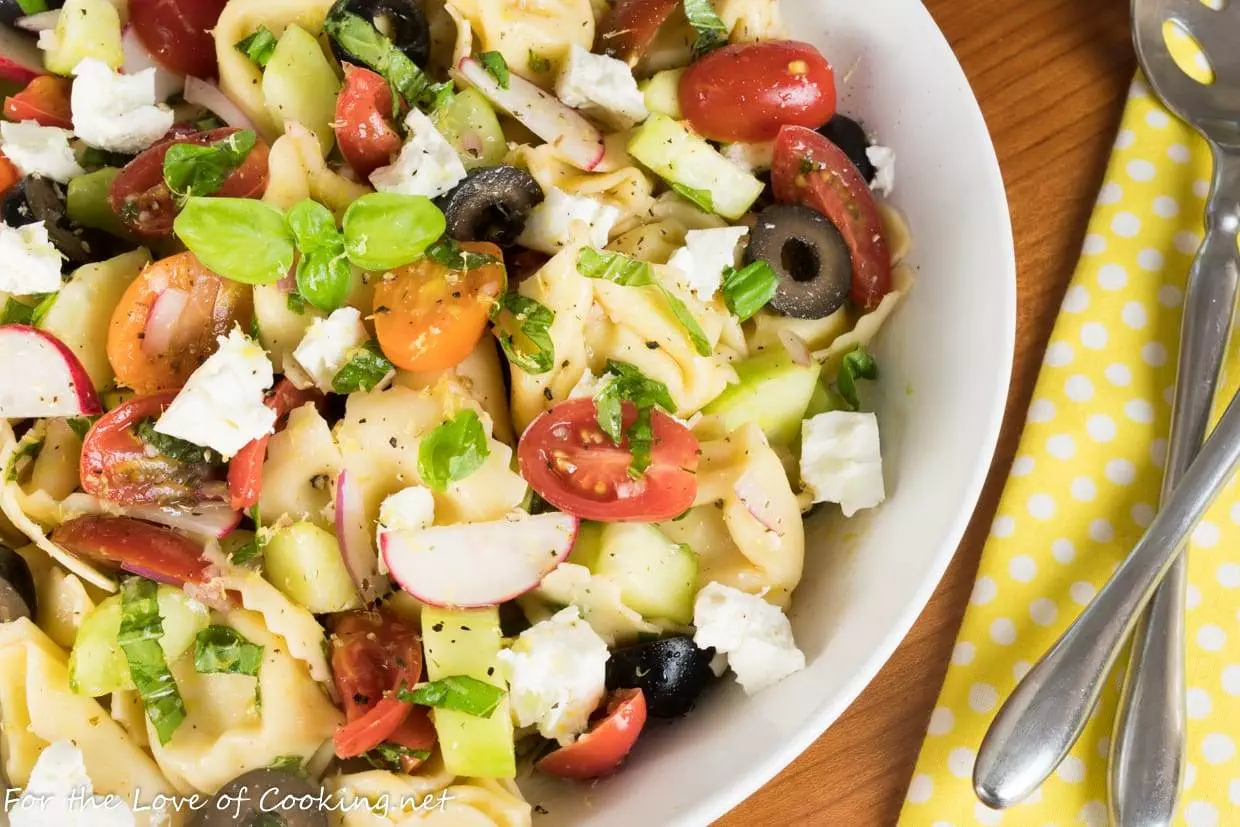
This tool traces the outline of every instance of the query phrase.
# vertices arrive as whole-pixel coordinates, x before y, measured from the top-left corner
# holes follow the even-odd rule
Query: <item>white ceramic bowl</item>
[[[875,350],[882,373],[875,405],[880,421],[889,499],[882,507],[847,523],[836,514],[811,521],[804,580],[795,593],[791,617],[796,639],[808,658],[807,669],[750,699],[729,678],[685,719],[646,734],[620,774],[590,788],[534,781],[522,784],[530,800],[549,811],[535,820],[538,827],[654,827],[709,824],[777,774],[834,722],[885,663],[924,607],[959,543],[986,477],[1005,407],[1014,344],[1016,289],[1013,244],[1004,189],[993,147],[974,96],[947,42],[919,0],[781,0],[790,32],[821,47],[841,77],[841,111],[860,120],[898,155],[894,201],[907,215],[915,240],[911,262],[919,276],[910,296],[880,335]]]

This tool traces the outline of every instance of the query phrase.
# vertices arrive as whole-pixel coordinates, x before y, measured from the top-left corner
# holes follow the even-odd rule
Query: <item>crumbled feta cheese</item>
[[[38,175],[63,184],[86,172],[78,163],[73,150],[69,143],[74,134],[66,129],[41,125],[32,120],[19,123],[0,122],[0,142],[5,156],[16,166],[23,175]]]
[[[646,119],[649,114],[642,94],[629,66],[623,61],[609,56],[594,54],[574,43],[567,57],[563,62],[555,86],[556,94],[562,102],[571,107],[597,114],[623,128],[628,128]]]
[[[156,423],[155,431],[218,451],[225,459],[230,458],[251,441],[273,431],[277,413],[264,403],[265,391],[273,385],[273,368],[265,350],[242,333],[238,326],[226,337],[218,337],[218,350],[193,372],[184,386]]]
[[[325,319],[315,318],[290,357],[302,373],[293,382],[300,385],[308,378],[320,391],[331,393],[333,380],[339,370],[347,364],[351,353],[370,339],[358,309],[346,306],[334,311]],[[290,372],[286,363],[286,374],[293,376],[297,372]]]
[[[751,695],[804,668],[804,655],[795,644],[790,624],[780,608],[759,597],[713,581],[698,592],[694,608],[695,644],[702,649],[712,647],[719,653],[727,656],[729,666],[747,694]]]
[[[517,727],[537,725],[539,733],[564,745],[571,743],[577,735],[587,729],[590,717],[605,694],[605,665],[609,655],[606,643],[581,616],[577,607],[571,606],[524,631],[509,650],[501,651],[498,656],[504,676],[508,682],[513,720]]]
[[[434,518],[434,498],[430,489],[419,485],[411,485],[385,498],[381,504],[378,521],[380,531],[420,530],[432,526]]]
[[[61,270],[62,256],[49,239],[44,222],[40,221],[14,228],[6,223],[0,223],[0,291],[16,295],[26,295],[55,292],[61,288]]]
[[[751,173],[771,169],[773,161],[775,141],[770,141],[753,143],[741,142],[729,144],[722,148],[721,153],[725,158],[746,172]]]
[[[691,230],[686,235],[685,246],[677,250],[669,259],[668,264],[682,271],[694,293],[703,301],[710,302],[721,286],[724,268],[737,266],[740,252],[739,243],[748,233],[747,227],[726,227],[701,230]]]
[[[571,228],[574,222],[583,222],[588,228],[589,244],[600,249],[608,244],[611,230],[620,217],[620,210],[593,197],[570,195],[554,187],[546,193],[546,198],[529,213],[523,232],[517,241],[520,245],[552,255],[556,253],[570,241]]]
[[[601,377],[594,375],[588,367],[581,377],[568,394],[568,399],[587,398],[593,398],[610,379],[610,375],[606,374]]]
[[[866,148],[867,158],[874,167],[876,172],[871,188],[885,197],[890,196],[894,188],[894,180],[896,155],[894,150],[885,146],[873,145]]]
[[[874,413],[831,411],[806,420],[802,423],[802,453],[800,461],[801,478],[812,494],[814,502],[834,502],[839,504],[845,516],[852,516],[856,511],[877,506],[885,499],[878,424]]]
[[[82,753],[70,740],[55,741],[45,747],[35,763],[26,786],[20,797],[5,807],[12,827],[133,827],[137,822],[125,798],[119,795],[97,796],[93,794],[93,782],[87,774]]]
[[[156,102],[156,71],[153,67],[131,74],[122,74],[114,71],[106,64],[96,58],[86,58],[74,68],[75,79],[71,90],[71,106],[74,128],[80,138],[88,144],[108,151],[136,154],[152,145],[166,134],[174,122],[174,113],[166,104]]]
[[[459,155],[425,114],[415,108],[409,112],[405,120],[410,136],[393,163],[375,170],[369,177],[376,190],[434,198],[448,192],[467,176]]]

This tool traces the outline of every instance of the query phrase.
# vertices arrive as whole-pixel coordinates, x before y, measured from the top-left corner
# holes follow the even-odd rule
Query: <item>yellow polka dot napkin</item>
[[[994,522],[941,695],[932,717],[901,816],[901,827],[959,827],[1002,824],[1017,827],[1106,827],[1106,760],[1121,676],[1116,674],[1078,744],[1056,772],[1029,801],[1001,813],[987,809],[973,796],[971,775],[977,749],[1003,698],[1092,598],[1152,520],[1158,503],[1175,376],[1182,300],[1187,273],[1202,235],[1211,168],[1208,149],[1193,131],[1168,114],[1139,78],[1134,87],[1076,271],[1048,346],[1017,455]],[[1240,484],[1231,484],[1195,532],[1190,547],[1188,618],[1189,738],[1185,787],[1177,823],[1189,827],[1240,826],[1240,529]],[[1240,351],[1232,347],[1217,398],[1228,400],[1240,384]]]

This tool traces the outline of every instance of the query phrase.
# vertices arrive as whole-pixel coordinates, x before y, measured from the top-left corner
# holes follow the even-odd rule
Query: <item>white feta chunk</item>
[[[419,485],[411,485],[387,497],[381,503],[378,522],[380,531],[421,530],[433,525],[435,509],[433,494],[429,488]]]
[[[56,292],[61,288],[61,270],[62,256],[50,240],[44,222],[40,221],[14,228],[6,223],[0,223],[0,291],[16,295],[26,295]]]
[[[628,128],[646,119],[649,113],[631,69],[624,61],[604,55],[594,54],[574,43],[567,57],[562,63],[555,87],[557,97],[568,106],[598,115],[622,128]]]
[[[43,126],[32,120],[19,123],[0,122],[0,141],[4,154],[19,170],[23,175],[38,175],[63,184],[86,172],[79,164],[69,142],[74,134],[68,130],[56,127]]]
[[[875,168],[876,172],[871,188],[885,197],[889,197],[893,191],[894,185],[896,154],[894,150],[885,146],[873,145],[866,148],[867,158]]]
[[[71,90],[71,106],[74,128],[80,138],[88,144],[108,151],[135,154],[149,147],[167,133],[174,121],[174,113],[167,105],[157,102],[156,71],[153,67],[131,74],[122,74],[114,71],[106,64],[96,58],[86,58],[74,68],[75,79]]]
[[[746,172],[750,174],[772,168],[775,141],[756,142],[756,143],[740,142],[728,144],[721,149],[721,154],[732,163]]]
[[[265,391],[272,386],[274,377],[271,362],[262,347],[244,335],[237,326],[226,336],[218,337],[218,350],[193,372],[184,386],[155,424],[155,431],[218,451],[225,459],[230,458],[251,441],[273,431],[276,418],[276,411],[264,404]]]
[[[530,212],[523,231],[517,242],[523,246],[553,255],[565,246],[571,239],[571,229],[574,222],[582,222],[587,226],[590,244],[597,248],[605,247],[609,240],[611,230],[620,218],[620,210],[593,197],[570,195],[554,187],[546,193],[545,199]]]
[[[577,607],[571,606],[522,632],[512,647],[499,653],[501,668],[508,683],[514,724],[519,727],[536,726],[543,736],[566,746],[588,728],[590,717],[605,694],[605,665],[609,655],[606,643],[581,616]]]
[[[370,337],[363,323],[361,313],[357,308],[346,306],[333,311],[326,319],[315,318],[290,357],[303,374],[302,382],[308,379],[317,388],[325,393],[332,392],[333,377],[348,363],[351,353],[366,343]]]
[[[137,822],[125,798],[118,795],[94,796],[93,782],[86,772],[82,753],[70,740],[51,742],[40,754],[31,772],[29,780],[20,797],[5,807],[12,827],[133,827]]]
[[[739,244],[749,231],[746,227],[727,227],[688,231],[686,235],[685,246],[677,250],[667,263],[683,272],[691,289],[702,301],[710,302],[721,287],[724,268],[738,266],[740,253]]]
[[[701,648],[714,647],[719,654],[726,655],[728,664],[746,693],[751,695],[804,668],[804,654],[796,647],[790,624],[780,608],[759,597],[713,581],[698,592],[694,607],[695,644]]]
[[[370,176],[371,184],[380,191],[435,198],[448,192],[466,177],[466,171],[458,153],[437,129],[428,116],[415,108],[410,110],[405,120],[410,136],[391,165],[376,169]]]
[[[874,413],[830,411],[802,421],[802,453],[800,461],[801,478],[812,494],[814,502],[832,502],[839,503],[845,516],[851,516],[859,510],[878,506],[885,498],[878,423]]]

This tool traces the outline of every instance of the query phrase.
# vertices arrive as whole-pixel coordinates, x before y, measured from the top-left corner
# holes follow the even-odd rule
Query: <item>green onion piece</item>
[[[449,484],[467,477],[481,467],[490,452],[487,437],[477,414],[473,409],[466,409],[433,429],[422,439],[418,453],[418,471],[424,483],[438,491],[446,490]]]
[[[506,694],[505,690],[467,675],[458,675],[419,685],[410,690],[402,688],[398,693],[398,699],[421,705],[461,712],[476,717],[489,717],[496,709]]]
[[[276,48],[277,40],[273,33],[265,26],[260,26],[255,32],[235,44],[235,48],[246,56],[261,68],[266,66]]]
[[[684,0],[684,12],[696,35],[692,53],[696,57],[721,46],[727,42],[729,34],[728,28],[717,14],[710,0]]]
[[[182,143],[169,147],[163,161],[163,171],[164,181],[175,198],[180,202],[191,196],[208,196],[218,192],[230,174],[243,164],[256,143],[256,133],[251,130],[241,130],[213,143],[205,145]]]
[[[836,380],[836,389],[839,395],[852,411],[857,411],[861,407],[857,383],[859,379],[873,380],[878,378],[877,364],[872,355],[863,347],[858,347],[844,356]]]
[[[186,716],[186,710],[160,644],[163,630],[157,599],[157,586],[154,582],[137,577],[127,579],[122,586],[122,614],[117,641],[127,659],[132,680],[143,702],[148,718],[154,726],[161,745],[167,744]]]
[[[501,88],[508,89],[510,84],[510,71],[505,59],[499,51],[489,51],[479,54],[477,59],[482,66],[497,82]]]
[[[13,297],[8,297],[0,314],[0,325],[20,324],[27,325],[32,324],[34,306],[25,304]]]
[[[227,626],[213,625],[199,632],[195,640],[194,664],[198,673],[224,673],[257,676],[263,660],[264,647],[249,641],[233,629]]]
[[[713,196],[709,190],[692,188],[678,183],[673,182],[670,186],[676,192],[703,210],[710,213],[714,212]]]
[[[339,394],[347,394],[359,391],[368,392],[378,385],[395,370],[394,365],[384,356],[378,342],[370,340],[355,350],[349,360],[334,376],[332,382],[332,390]]]
[[[505,296],[501,306],[511,314],[519,332],[515,333],[500,331],[498,338],[502,348],[511,363],[527,373],[534,375],[548,372],[554,366],[554,346],[549,329],[555,318],[554,312],[536,300],[514,292]]]
[[[724,273],[722,289],[725,302],[730,312],[742,321],[746,321],[755,315],[773,298],[778,288],[779,279],[773,268],[765,261],[759,260],[741,268],[727,268]]]

